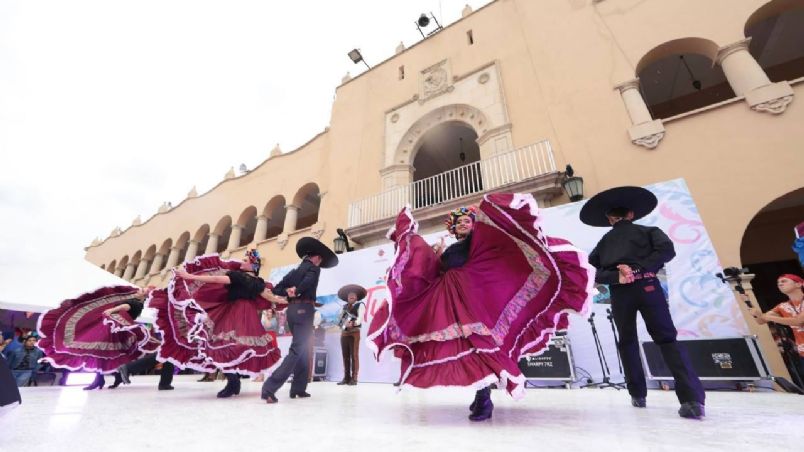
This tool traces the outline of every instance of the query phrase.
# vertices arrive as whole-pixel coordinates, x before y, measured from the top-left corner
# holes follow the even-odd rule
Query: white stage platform
[[[0,418],[0,452],[64,451],[103,452],[161,450],[184,451],[383,451],[646,451],[772,451],[800,449],[804,419],[804,396],[769,392],[708,392],[707,419],[698,422],[677,417],[678,404],[673,392],[650,391],[647,409],[631,408],[627,392],[610,389],[530,389],[524,399],[516,402],[500,391],[492,392],[496,409],[492,420],[475,424],[466,419],[472,392],[459,389],[397,391],[389,384],[362,384],[354,387],[340,386],[328,381],[310,384],[311,399],[288,399],[288,384],[279,392],[280,404],[266,405],[259,398],[259,384],[243,380],[243,393],[228,400],[214,398],[225,382],[197,383],[198,376],[177,376],[174,391],[156,391],[157,377],[133,376],[134,384],[113,390],[84,391],[79,387],[22,388],[23,404]]]

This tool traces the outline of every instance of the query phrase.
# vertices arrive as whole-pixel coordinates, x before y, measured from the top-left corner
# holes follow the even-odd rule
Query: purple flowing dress
[[[520,358],[544,352],[554,332],[567,329],[569,313],[586,314],[591,298],[594,274],[583,253],[565,240],[544,235],[538,225],[538,209],[532,196],[519,194],[493,194],[485,196],[478,209],[466,264],[442,272],[440,260],[423,238],[416,233],[417,226],[408,208],[399,213],[390,237],[396,244],[395,260],[387,278],[392,300],[377,311],[371,321],[368,333],[369,344],[378,360],[383,352],[391,349],[402,362],[402,385],[421,388],[456,386],[480,389],[497,382],[516,398],[524,395],[524,378],[518,366]]]
[[[160,344],[150,333],[150,328],[135,321],[142,307],[142,302],[134,298],[139,289],[128,286],[113,286],[99,289],[76,298],[63,301],[58,308],[48,311],[41,316],[38,323],[38,329],[41,339],[37,345],[45,352],[45,359],[55,367],[104,373],[113,373],[120,366],[135,360],[148,353],[154,353]],[[120,311],[108,316],[103,314],[104,311],[124,303],[131,304],[131,312]]]

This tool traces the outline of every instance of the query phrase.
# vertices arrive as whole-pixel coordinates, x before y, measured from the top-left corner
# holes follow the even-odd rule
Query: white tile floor
[[[775,393],[708,392],[707,418],[701,422],[682,419],[676,415],[677,403],[673,392],[650,391],[647,410],[631,408],[625,391],[590,389],[532,389],[522,401],[514,401],[497,390],[492,394],[496,407],[492,421],[475,424],[466,419],[472,394],[466,390],[407,391],[397,394],[392,386],[383,384],[362,384],[353,388],[318,382],[310,384],[311,399],[287,399],[287,385],[279,392],[280,404],[267,406],[259,398],[259,384],[243,381],[243,393],[231,399],[219,400],[214,397],[224,382],[196,383],[197,376],[177,376],[175,391],[156,391],[156,377],[134,377],[134,384],[113,390],[85,392],[79,387],[22,388],[23,404],[0,419],[0,452],[67,451],[292,451],[486,451],[707,451],[722,450],[789,451],[800,450],[804,436],[804,396]]]

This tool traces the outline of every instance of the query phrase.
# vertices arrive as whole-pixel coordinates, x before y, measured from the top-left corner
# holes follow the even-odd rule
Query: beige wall
[[[702,14],[689,14],[702,8],[696,0],[661,1],[609,0],[593,4],[589,1],[534,2],[525,0],[499,0],[337,88],[329,131],[294,152],[270,159],[246,176],[223,182],[215,189],[145,223],[88,250],[87,259],[100,265],[161,243],[207,223],[212,227],[224,214],[236,219],[251,204],[260,211],[272,196],[282,194],[290,203],[297,189],[308,182],[316,182],[324,194],[319,219],[326,224],[323,240],[332,240],[335,228],[345,226],[349,202],[378,193],[382,188],[379,170],[386,166],[386,113],[408,102],[419,92],[418,72],[446,58],[453,77],[460,77],[497,62],[506,112],[512,124],[513,146],[518,147],[549,138],[560,167],[570,162],[585,180],[587,196],[613,185],[650,183],[680,177],[686,178],[724,263],[739,261],[739,245],[743,230],[756,212],[773,198],[799,187],[801,177],[772,177],[779,168],[801,176],[798,160],[804,131],[798,126],[804,119],[801,102],[793,102],[784,114],[777,116],[753,112],[740,101],[665,123],[667,135],[655,151],[635,146],[626,137],[630,122],[622,100],[614,86],[633,77],[636,64],[651,49],[667,41],[692,36],[707,38],[722,46],[741,39],[745,21],[764,1],[709,0]],[[293,252],[276,248],[269,251],[268,260],[273,266],[293,262]],[[423,112],[440,104],[434,99],[418,107]],[[475,45],[467,45],[466,31],[473,30]],[[405,65],[406,79],[398,80],[398,66]],[[800,98],[801,85],[794,88]]]
[[[774,177],[781,167],[792,176],[803,175],[799,160],[804,111],[800,101],[793,102],[782,116],[754,112],[740,101],[665,123],[666,136],[655,151],[632,145],[628,138],[629,118],[615,85],[634,77],[635,66],[648,51],[666,41],[691,36],[707,38],[722,46],[741,39],[745,21],[763,1],[709,0],[702,14],[689,14],[702,8],[695,0],[653,1],[624,0],[535,2],[524,0],[499,0],[337,88],[329,130],[297,151],[271,159],[247,175],[221,183],[218,187],[97,246],[88,249],[87,259],[101,265],[182,235],[229,214],[235,222],[242,210],[253,204],[260,211],[274,195],[281,194],[291,203],[296,190],[308,182],[316,182],[323,193],[319,220],[326,225],[322,240],[331,241],[336,227],[345,227],[349,203],[382,190],[380,171],[386,164],[386,115],[419,93],[418,72],[446,58],[453,77],[460,78],[494,62],[499,70],[506,113],[512,125],[513,146],[520,147],[546,138],[551,141],[559,168],[570,162],[585,180],[587,196],[614,185],[643,184],[680,177],[686,178],[723,262],[739,263],[739,246],[743,231],[755,213],[773,198],[799,187],[802,177]],[[295,260],[291,247],[268,249],[269,265],[284,265]],[[420,112],[439,105],[435,100],[421,104]],[[475,45],[468,46],[465,32],[473,30]],[[398,66],[405,65],[406,79],[398,80]],[[800,98],[801,84],[794,90]]]

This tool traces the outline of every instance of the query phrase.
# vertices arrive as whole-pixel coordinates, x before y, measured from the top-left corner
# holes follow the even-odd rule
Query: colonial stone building
[[[464,9],[463,18],[407,49],[400,45],[394,55],[356,78],[345,77],[337,89],[329,127],[299,148],[285,154],[276,148],[261,165],[241,177],[231,172],[215,187],[203,195],[192,191],[180,205],[164,207],[152,218],[115,231],[88,247],[86,259],[139,285],[165,283],[167,269],[206,251],[240,256],[246,247],[257,247],[267,259],[266,268],[295,263],[294,244],[299,237],[311,234],[331,244],[341,227],[357,247],[379,243],[398,209],[410,202],[426,233],[440,226],[445,212],[494,190],[530,191],[545,206],[569,202],[563,186],[568,163],[582,179],[585,198],[616,185],[642,185],[682,177],[686,179],[723,266],[755,265],[758,270],[782,269],[795,259],[789,248],[795,223],[804,220],[804,102],[804,0],[556,0],[552,1],[498,0],[478,10]],[[758,331],[772,350],[765,328]]]

